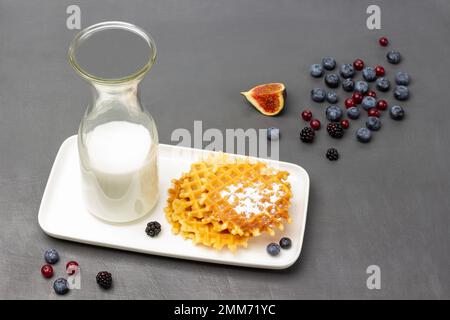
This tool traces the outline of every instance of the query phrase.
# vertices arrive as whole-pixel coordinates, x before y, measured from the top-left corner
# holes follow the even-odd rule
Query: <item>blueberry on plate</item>
[[[322,102],[325,100],[326,94],[325,90],[324,90],[320,88],[315,88],[311,90],[311,99],[316,102]]]
[[[405,114],[404,110],[401,106],[395,105],[391,107],[390,107],[389,111],[390,117],[394,120],[401,120],[403,119]]]
[[[381,127],[381,120],[377,117],[369,116],[366,121],[366,125],[368,129],[374,131],[378,131]]]
[[[377,89],[383,92],[385,92],[389,90],[390,86],[390,82],[387,78],[383,77],[380,77],[382,78],[377,79],[376,84]]]
[[[368,89],[369,91],[369,86],[367,82],[363,81],[360,80],[355,83],[355,91],[356,91],[363,94],[367,93]]]
[[[334,92],[328,92],[326,96],[327,103],[328,102],[332,104],[333,104],[337,103],[339,99],[338,100],[338,95]]]
[[[365,96],[362,101],[361,104],[362,107],[367,111],[372,108],[376,107],[377,102],[375,98],[370,96]]]
[[[351,78],[346,78],[342,83],[342,87],[344,91],[348,92],[352,92],[354,90],[355,84],[354,80]]]
[[[338,121],[342,118],[343,114],[343,112],[341,108],[339,106],[335,105],[332,105],[326,108],[326,117],[329,121],[333,122],[337,122]]]
[[[67,280],[63,278],[59,278],[55,280],[53,284],[53,288],[56,293],[60,295],[63,295],[69,292],[69,286]]]
[[[396,64],[400,63],[401,59],[401,56],[399,52],[394,50],[387,52],[387,58],[388,62],[392,64]]]
[[[323,69],[322,65],[318,64],[312,64],[310,68],[310,75],[317,78],[317,77],[321,77],[323,74]]]
[[[270,243],[267,247],[266,249],[268,254],[272,256],[277,256],[280,252],[280,246],[278,244],[274,243]]]
[[[324,69],[329,70],[334,70],[334,69],[336,66],[336,62],[334,58],[328,57],[326,57],[322,59],[322,64]]]
[[[275,141],[279,139],[279,134],[280,136],[279,129],[275,127],[269,127],[267,130],[267,139],[273,141]]]
[[[410,79],[410,78],[409,74],[405,72],[400,71],[396,73],[395,80],[397,85],[401,85],[405,86],[409,85]]]
[[[409,97],[409,91],[408,87],[401,85],[399,86],[397,86],[394,91],[394,97],[398,100],[403,101],[408,99]]]
[[[328,73],[325,77],[325,83],[328,87],[333,88],[337,88],[339,85],[340,79],[338,75],[333,73],[329,74]]]
[[[347,115],[349,118],[354,120],[359,118],[360,114],[360,109],[357,107],[350,107],[352,108],[347,109]]]
[[[290,238],[286,237],[284,237],[280,239],[279,244],[282,249],[288,249],[292,246],[292,242]]]
[[[354,64],[343,64],[340,69],[340,73],[343,78],[350,78],[354,76],[355,72],[353,65]]]
[[[44,256],[45,261],[50,264],[56,264],[59,260],[59,256],[58,252],[54,249],[49,249],[45,251]]]
[[[357,140],[363,143],[366,143],[370,141],[372,136],[372,135],[371,131],[367,128],[362,127],[364,128],[359,128],[356,132],[356,134]]]
[[[375,69],[371,67],[367,67],[362,70],[363,77],[366,81],[371,82],[375,81],[377,77]]]

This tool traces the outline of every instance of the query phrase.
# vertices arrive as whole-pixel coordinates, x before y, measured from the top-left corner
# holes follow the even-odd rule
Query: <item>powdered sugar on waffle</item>
[[[253,184],[253,186],[246,187],[241,183],[230,185],[220,192],[221,197],[227,200],[228,203],[233,206],[234,210],[239,214],[244,214],[249,217],[255,214],[258,214],[266,212],[270,209],[270,213],[274,214],[275,212],[274,206],[279,199],[285,195],[284,191],[280,190],[280,185],[276,183],[272,183],[269,188],[264,188],[262,183],[258,182]]]

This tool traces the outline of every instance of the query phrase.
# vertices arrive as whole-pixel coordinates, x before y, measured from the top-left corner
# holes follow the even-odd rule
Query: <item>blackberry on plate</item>
[[[410,79],[410,78],[409,74],[405,72],[400,71],[396,73],[395,80],[397,85],[401,85],[405,86],[409,85]]]
[[[351,78],[346,78],[342,83],[342,87],[344,91],[348,92],[352,92],[354,89],[355,84],[353,79]]]
[[[409,97],[409,91],[408,87],[401,85],[400,85],[396,87],[394,91],[394,97],[398,100],[403,101],[408,99]]]
[[[352,108],[347,109],[347,115],[349,118],[354,120],[359,118],[360,114],[360,109],[357,107],[350,107]]]
[[[377,103],[376,99],[370,96],[365,96],[362,101],[361,104],[361,105],[366,111],[372,108],[376,107],[376,103]]]
[[[390,117],[394,120],[401,120],[403,119],[405,114],[404,110],[401,106],[395,105],[391,107],[390,107],[389,111]]]
[[[339,99],[338,100],[338,95],[334,92],[328,92],[326,96],[327,103],[328,102],[332,104],[333,104],[337,103]]]
[[[280,239],[279,244],[282,249],[288,249],[292,246],[292,242],[290,238],[286,237],[284,237]]]
[[[324,90],[320,88],[315,88],[311,90],[311,99],[316,102],[322,102],[325,100],[326,94],[325,90]]]
[[[112,274],[106,271],[101,271],[97,274],[96,279],[96,281],[99,286],[105,289],[107,289],[111,288],[113,279],[112,278]]]
[[[344,129],[340,123],[338,122],[329,122],[327,126],[327,131],[331,137],[336,138],[342,138],[344,134]]]
[[[337,149],[333,148],[329,148],[326,153],[326,155],[327,159],[331,161],[335,161],[339,159],[339,154]]]
[[[374,131],[378,131],[381,127],[381,121],[378,117],[370,116],[366,119],[366,127],[370,130]]]
[[[301,141],[306,143],[310,143],[313,141],[315,134],[315,133],[313,129],[309,127],[306,127],[302,129],[300,133],[300,137]]]
[[[63,278],[59,278],[54,281],[53,286],[54,291],[58,294],[61,295],[67,294],[69,291],[69,286],[67,280]]]
[[[336,66],[336,62],[334,58],[328,57],[324,57],[322,61],[323,68],[327,70],[333,70]]]
[[[155,221],[153,221],[148,223],[146,228],[145,230],[146,234],[150,236],[150,237],[154,237],[158,235],[159,234],[161,230],[161,226],[159,222]]]
[[[310,68],[310,75],[317,78],[317,77],[321,77],[323,74],[323,70],[322,65],[318,64],[312,64]]]
[[[335,105],[332,105],[326,108],[326,117],[328,120],[333,122],[338,121],[342,118],[343,114],[343,112],[341,108],[339,106]]]
[[[267,246],[266,250],[269,255],[273,256],[277,256],[280,252],[280,246],[278,244],[274,243],[271,243]]]
[[[400,63],[401,60],[401,56],[399,52],[394,50],[388,52],[386,57],[387,57],[388,62],[392,64],[396,64]]]
[[[275,127],[269,127],[267,130],[267,139],[271,141],[275,141],[279,139],[279,134],[280,136],[279,129]]]
[[[379,91],[385,92],[389,90],[390,86],[390,82],[387,78],[383,77],[376,79],[376,86]]]
[[[375,81],[377,77],[376,72],[376,70],[372,67],[367,67],[362,70],[363,77],[364,79],[369,82]]]
[[[355,72],[353,65],[354,64],[343,64],[340,69],[340,75],[344,78],[350,78],[354,76]]]
[[[325,76],[325,83],[328,87],[333,88],[337,88],[339,85],[340,79],[338,75],[334,73],[330,73]]]
[[[356,91],[363,94],[367,93],[368,89],[369,91],[369,86],[367,82],[363,81],[360,80],[355,83],[355,91]]]
[[[58,262],[59,260],[59,256],[58,252],[54,249],[49,249],[45,251],[44,256],[45,261],[50,264],[54,264]]]
[[[367,128],[362,127],[357,130],[356,133],[357,140],[363,143],[366,143],[370,141],[372,137],[372,135],[371,131]]]

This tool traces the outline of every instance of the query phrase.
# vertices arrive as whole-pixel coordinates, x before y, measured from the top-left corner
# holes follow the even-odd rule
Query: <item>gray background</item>
[[[450,189],[448,100],[450,53],[450,1],[352,1],[238,0],[216,1],[185,0],[131,1],[12,1],[0,0],[0,298],[56,298],[50,283],[40,276],[43,251],[49,247],[57,247],[64,261],[75,259],[82,265],[82,290],[72,292],[64,298],[166,298],[301,298],[362,298],[450,298],[449,193]],[[139,25],[150,32],[156,40],[159,55],[156,65],[142,84],[142,98],[158,124],[161,142],[169,144],[171,131],[181,127],[192,129],[194,120],[203,120],[203,128],[265,128],[272,125],[282,128],[280,159],[304,166],[311,176],[311,194],[303,251],[298,262],[286,271],[267,271],[198,263],[100,248],[52,239],[42,232],[37,223],[38,208],[55,155],[64,139],[75,133],[90,96],[89,88],[68,65],[66,54],[69,43],[76,31],[65,28],[66,6],[77,3],[82,7],[82,27],[105,20],[125,20]],[[394,122],[383,114],[383,127],[370,144],[360,144],[354,139],[355,122],[342,140],[334,141],[321,129],[313,145],[299,143],[298,131],[304,125],[298,115],[304,107],[312,108],[322,121],[324,105],[313,104],[309,98],[310,88],[323,83],[308,76],[309,65],[328,55],[336,57],[339,62],[350,62],[359,57],[371,65],[381,64],[387,67],[391,79],[395,70],[404,69],[413,76],[411,101],[402,104],[408,112],[404,122]],[[264,117],[246,104],[239,93],[258,83],[283,81],[289,90],[286,110],[278,117]],[[391,47],[402,51],[405,60],[394,68],[385,61],[386,49],[378,46],[377,40],[380,35],[389,35]],[[382,7],[382,31],[369,31],[365,25],[367,5],[376,2]],[[366,267],[372,264],[380,265],[382,272],[382,290],[366,289]],[[115,288],[107,293],[98,289],[93,278],[101,268],[114,273]],[[332,164],[323,157],[329,146],[335,146],[341,151],[342,159]],[[63,263],[58,263],[56,273],[63,274]],[[342,102],[345,95],[339,91]]]

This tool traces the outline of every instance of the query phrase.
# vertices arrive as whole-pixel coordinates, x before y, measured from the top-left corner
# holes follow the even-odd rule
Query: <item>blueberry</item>
[[[367,81],[372,82],[376,80],[376,78],[377,78],[375,69],[371,67],[367,67],[362,70],[363,78]]]
[[[387,59],[389,63],[394,64],[398,64],[401,60],[401,56],[399,52],[394,50],[387,52]]]
[[[338,75],[333,73],[332,73],[325,76],[325,82],[328,87],[333,88],[337,88],[339,85],[340,79]]]
[[[311,99],[316,102],[322,102],[324,101],[326,96],[326,92],[322,89],[318,88],[315,88],[311,90]]]
[[[286,237],[284,237],[280,239],[279,244],[282,249],[288,249],[292,246],[292,242],[290,238]]]
[[[355,84],[353,80],[354,79],[348,78],[342,82],[342,87],[344,91],[348,92],[352,92],[354,89]]]
[[[350,78],[354,76],[355,72],[354,68],[352,64],[343,64],[340,69],[340,73],[343,78]]]
[[[69,289],[68,283],[66,279],[62,278],[59,278],[55,280],[53,286],[55,292],[60,295],[64,295],[64,294],[68,293]]]
[[[268,254],[272,256],[277,256],[280,252],[280,246],[278,244],[274,243],[270,243],[267,247],[266,249]]]
[[[375,98],[370,96],[365,96],[362,101],[361,104],[361,105],[366,111],[372,108],[376,107],[377,102]]]
[[[324,69],[328,70],[332,70],[336,67],[336,63],[335,59],[330,57],[325,57],[327,58],[323,58],[322,63]]]
[[[366,128],[362,127],[364,128],[359,128],[356,132],[356,136],[359,142],[366,143],[370,141],[372,136],[372,134],[370,130]]]
[[[347,110],[347,116],[351,119],[358,119],[360,115],[360,109],[357,107],[352,107],[348,109]]]
[[[395,77],[396,84],[405,86],[409,85],[410,79],[409,73],[398,71]]]
[[[363,81],[357,81],[355,85],[355,91],[359,92],[363,94],[367,93],[368,89],[369,91],[369,86],[367,82]]]
[[[279,139],[279,134],[280,136],[279,129],[274,127],[269,127],[267,130],[267,139],[273,141],[275,141]]]
[[[376,84],[377,89],[383,92],[388,91],[390,87],[390,82],[387,78],[383,77],[377,79]]]
[[[403,108],[397,105],[395,105],[391,107],[390,106],[389,113],[392,119],[397,120],[402,120],[404,117],[405,113]]]
[[[376,131],[380,129],[381,127],[381,122],[379,118],[371,116],[367,118],[366,123],[367,128],[373,131]]]
[[[59,256],[58,252],[54,249],[49,249],[45,251],[44,256],[45,261],[50,264],[56,264],[59,260]]]
[[[338,98],[337,94],[334,92],[328,92],[326,96],[327,103],[328,102],[332,104],[333,104],[337,103],[339,99]]]
[[[310,75],[314,77],[321,77],[323,74],[323,70],[322,65],[318,64],[312,64],[310,68]]]
[[[409,97],[409,91],[408,87],[401,85],[399,86],[397,86],[394,91],[394,97],[398,100],[403,101],[408,99]]]
[[[343,112],[341,108],[339,106],[335,105],[332,105],[326,108],[326,118],[330,121],[335,122],[339,121],[342,117],[343,116]]]

